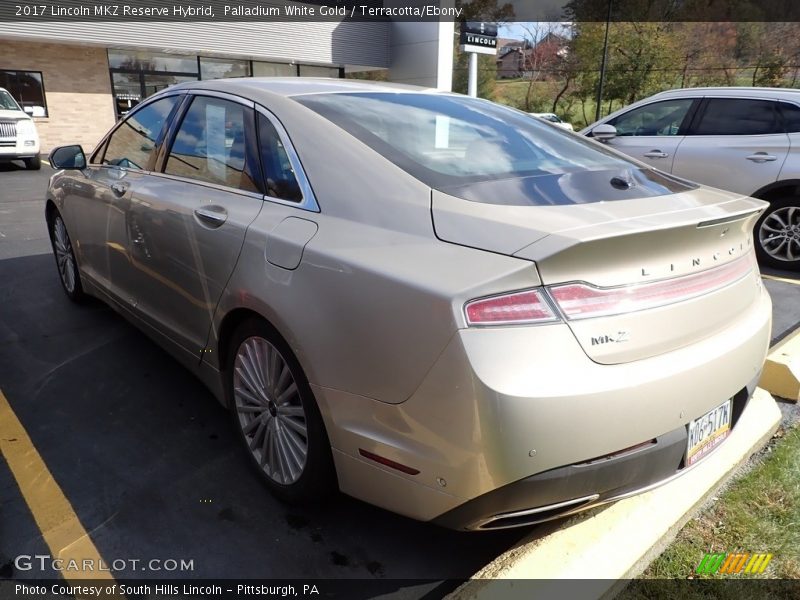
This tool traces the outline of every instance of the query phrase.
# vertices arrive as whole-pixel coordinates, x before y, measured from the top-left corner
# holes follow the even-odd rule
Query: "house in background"
[[[555,33],[548,33],[532,46],[528,40],[514,40],[502,46],[497,55],[497,78],[531,78],[539,80],[546,80],[554,76],[552,72],[566,55],[568,51],[568,39]]]

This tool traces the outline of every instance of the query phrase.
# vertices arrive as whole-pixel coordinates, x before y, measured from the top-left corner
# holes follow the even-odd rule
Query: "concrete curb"
[[[775,346],[770,352],[767,358],[759,385],[772,394],[790,401],[797,402],[800,398],[800,328]]]
[[[757,389],[737,426],[726,441],[702,462],[682,476],[655,490],[570,519],[554,531],[543,536],[539,533],[525,539],[474,575],[471,579],[447,597],[453,600],[493,599],[492,582],[497,580],[532,579],[550,580],[569,579],[594,580],[585,582],[591,589],[584,588],[590,595],[582,597],[600,598],[613,596],[617,590],[618,580],[635,577],[645,569],[652,558],[662,552],[693,514],[727,479],[733,472],[770,439],[780,423],[781,413],[772,396],[764,390]],[[507,582],[503,587],[503,598],[530,599],[530,587]],[[559,597],[558,582],[552,581],[552,594],[541,597]],[[545,581],[542,585],[541,593],[547,593]]]

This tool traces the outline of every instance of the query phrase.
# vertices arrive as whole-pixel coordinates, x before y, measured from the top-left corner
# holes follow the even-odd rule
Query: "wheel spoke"
[[[254,418],[246,425],[242,428],[242,432],[247,436],[251,432],[263,421],[258,418]]]
[[[290,385],[280,394],[276,400],[277,405],[282,405],[287,403],[288,399],[292,397],[298,393],[297,386],[293,380]]]
[[[263,436],[267,427],[267,421],[262,418],[258,419],[260,424],[256,430],[255,434],[254,434],[249,446],[251,451],[260,446]]]
[[[287,364],[283,363],[281,371],[274,389],[277,392],[284,390],[288,382],[291,377],[291,373]]]
[[[244,387],[240,386],[234,389],[235,395],[237,395],[250,403],[255,406],[260,407],[261,410],[265,410],[265,404],[261,398],[250,391]]]
[[[251,391],[262,399],[262,402],[266,400],[263,387],[259,384],[258,379],[254,372],[254,367],[247,356],[240,356],[241,360],[240,361],[241,375],[244,382]]]
[[[290,429],[298,433],[307,439],[307,429],[304,423],[300,423],[292,418],[284,418],[281,422],[286,426],[287,430]]]
[[[259,414],[263,413],[266,409],[262,406],[237,406],[236,410],[240,413],[248,413]]]
[[[279,420],[278,425],[282,435],[289,468],[292,478],[295,478],[297,473],[302,469],[304,463],[305,451],[300,442],[291,436],[293,435]]]
[[[263,468],[266,466],[267,460],[267,452],[270,445],[273,432],[273,428],[270,426],[268,426],[264,435],[263,444],[261,448],[260,466]]]
[[[285,444],[282,438],[282,432],[276,420],[275,425],[277,441],[277,451],[279,467],[282,481],[287,483],[288,479],[287,477],[288,461],[285,452]]]
[[[265,389],[265,383],[262,372],[261,373],[260,360],[257,344],[248,342],[245,347],[245,351],[247,359],[248,371],[253,378],[255,383],[262,389]]]
[[[299,417],[304,418],[305,414],[304,410],[301,406],[297,406],[285,404],[277,407],[277,411],[279,415],[289,417]]]

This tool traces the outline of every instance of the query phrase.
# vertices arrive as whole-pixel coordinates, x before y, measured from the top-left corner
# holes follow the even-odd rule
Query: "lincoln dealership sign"
[[[489,54],[496,54],[497,44],[497,26],[493,23],[465,21],[461,23],[460,46],[461,51]]]

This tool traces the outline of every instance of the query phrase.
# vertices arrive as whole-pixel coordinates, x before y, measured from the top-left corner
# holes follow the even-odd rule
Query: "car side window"
[[[160,141],[163,127],[170,114],[179,100],[179,96],[168,96],[147,105],[136,111],[123,121],[111,135],[107,143],[103,157],[102,164],[107,165],[138,169],[145,169],[156,146]]]
[[[253,110],[239,103],[215,97],[205,96],[195,96],[178,129],[165,165],[165,173],[252,192],[260,192],[257,180],[258,166],[248,150],[253,144]]]
[[[779,102],[783,118],[786,133],[796,133],[800,132],[800,106],[786,102]]]
[[[296,202],[300,202],[304,199],[289,157],[279,134],[268,118],[259,113],[258,117],[262,167],[265,179],[266,189],[266,195],[276,198]]]
[[[693,135],[758,135],[778,133],[782,133],[783,129],[778,118],[776,102],[768,100],[725,98],[709,98],[699,122],[693,129]]]
[[[612,119],[607,123],[616,127],[618,136],[673,136],[677,135],[694,101],[692,98],[685,98],[656,102],[639,107]]]

